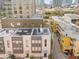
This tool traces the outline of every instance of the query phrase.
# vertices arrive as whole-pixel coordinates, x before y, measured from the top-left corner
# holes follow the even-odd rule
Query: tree
[[[0,16],[4,16],[5,14],[6,13],[0,12]]]
[[[44,16],[44,19],[49,19],[49,16]]]
[[[30,59],[34,59],[33,56],[30,56]]]
[[[11,59],[16,59],[15,55],[11,55]]]
[[[48,59],[52,59],[52,52],[48,57]]]
[[[49,12],[45,12],[45,15],[51,15],[51,13]]]

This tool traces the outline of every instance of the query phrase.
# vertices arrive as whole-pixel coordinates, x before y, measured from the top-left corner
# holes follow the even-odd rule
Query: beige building
[[[48,28],[32,28],[34,29],[28,28],[30,29],[1,29],[0,32],[0,59],[5,59],[10,58],[10,55],[14,54],[16,58],[17,59],[30,59],[31,55],[34,59],[48,59],[49,54],[50,56],[51,43],[50,45],[51,37],[50,32]]]
[[[42,27],[45,27],[44,24],[43,19],[41,18],[36,18],[32,19],[34,18],[26,19],[12,19],[8,18],[6,19],[2,19],[1,22],[1,26],[0,27],[3,28],[31,28],[36,27],[40,27],[42,26],[40,25],[44,25]]]
[[[36,12],[36,9],[35,0],[4,0],[4,2],[5,6],[4,4],[5,9],[5,13],[8,18],[29,18],[33,16]]]
[[[16,59],[30,59],[30,57],[33,57],[35,59],[48,59],[49,54],[50,56],[51,46],[51,36],[50,31],[48,27],[44,28],[43,19],[42,15],[37,12],[36,14],[36,9],[35,0],[4,0],[5,4],[5,16],[7,17],[2,18],[0,21],[0,29],[1,27],[0,32],[0,59],[11,59],[11,55],[15,55]]]

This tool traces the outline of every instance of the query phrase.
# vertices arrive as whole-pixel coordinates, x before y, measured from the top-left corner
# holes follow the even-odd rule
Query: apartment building
[[[5,16],[7,16],[9,18],[29,18],[33,16],[36,12],[36,9],[35,0],[4,0],[4,4],[5,12]]]
[[[29,28],[25,29],[27,28],[21,29],[16,28],[18,29],[13,29],[9,28],[7,29],[0,29],[0,59],[5,59],[10,58],[11,55],[15,55],[16,59],[30,59],[30,57],[33,57],[35,59],[48,59],[49,54],[50,56],[50,51],[51,49],[50,50],[51,44],[50,45],[51,37],[50,32],[48,28],[35,28],[31,29],[33,28]]]
[[[18,59],[30,59],[32,57],[35,59],[48,59],[48,57],[50,54],[51,49],[50,46],[51,48],[50,40],[51,42],[51,37],[49,28],[39,28],[42,27],[44,26],[43,19],[42,15],[37,12],[36,14],[36,9],[35,0],[4,0],[5,16],[5,17],[0,20],[0,59],[7,59],[11,58],[11,55],[15,55],[15,58]],[[37,26],[38,28],[36,28]],[[29,26],[30,25],[32,26]]]

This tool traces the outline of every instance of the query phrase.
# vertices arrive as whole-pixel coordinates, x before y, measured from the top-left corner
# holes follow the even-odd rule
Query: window
[[[8,49],[10,46],[10,42],[8,40],[7,43]]]
[[[19,41],[16,41],[16,44],[19,44]]]
[[[18,18],[16,15],[15,18]]]
[[[22,14],[22,11],[20,11],[20,14]]]
[[[36,43],[39,44],[37,43],[41,44],[41,40],[32,40],[32,43]]]
[[[11,41],[14,43],[15,43],[15,41]]]
[[[47,41],[48,40],[45,40],[45,44]]]
[[[12,41],[13,43],[18,44],[22,43],[22,41]]]
[[[19,8],[20,9],[22,9],[21,5]]]
[[[29,58],[29,54],[27,54],[26,57]]]
[[[47,57],[47,53],[44,53],[44,57]]]
[[[12,12],[8,12],[8,14],[12,14]]]
[[[38,47],[38,51],[41,51],[41,47]]]
[[[35,43],[34,39],[33,41],[32,39],[32,43]]]
[[[23,18],[23,16],[20,16],[20,18]]]
[[[47,40],[45,40],[45,43],[44,45],[46,48],[47,44]]]
[[[17,11],[14,11],[15,14],[17,14]]]
[[[40,53],[41,51],[41,47],[32,47],[32,52],[36,53]]]
[[[27,18],[30,18],[28,14]]]
[[[35,49],[36,48],[32,47],[32,51],[35,51]]]
[[[45,48],[47,45],[48,44],[45,44]]]

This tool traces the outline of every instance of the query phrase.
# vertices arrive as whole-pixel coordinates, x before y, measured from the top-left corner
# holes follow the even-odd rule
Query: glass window
[[[28,18],[30,18],[29,14],[27,17]]]
[[[26,57],[29,58],[29,54],[28,53]]]
[[[44,44],[46,48],[47,44],[47,40],[45,40],[45,44]]]
[[[41,43],[41,40],[39,40],[39,43]]]
[[[47,57],[47,53],[44,53],[44,57]]]
[[[20,14],[22,14],[22,11],[20,11]]]
[[[17,14],[17,11],[14,11],[15,14]]]
[[[38,51],[41,51],[41,47],[38,47]]]
[[[22,9],[21,5],[19,8],[20,9]]]
[[[23,16],[20,16],[20,18],[23,18]]]
[[[16,44],[19,44],[19,41],[16,41]]]
[[[12,12],[8,12],[8,14],[12,14]]]
[[[10,42],[8,40],[7,43],[8,49],[10,46]]]

